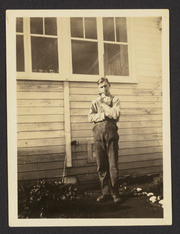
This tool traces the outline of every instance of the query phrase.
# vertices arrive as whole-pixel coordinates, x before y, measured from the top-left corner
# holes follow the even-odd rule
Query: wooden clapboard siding
[[[18,142],[17,140],[18,148],[18,167],[19,179],[23,179],[38,178],[36,174],[39,169],[38,162],[49,162],[47,163],[55,162],[59,165],[58,163],[64,161],[65,151],[64,126],[64,107],[63,86],[63,82],[39,81],[17,81],[17,120],[18,124],[17,126],[18,134],[17,132]],[[27,174],[25,176],[21,176],[22,172]],[[51,163],[48,168],[52,170]],[[32,172],[34,174],[32,177]]]
[[[137,83],[113,83],[111,87],[111,93],[119,97],[121,104],[121,112],[120,121],[118,124],[120,138],[119,141],[119,176],[122,177],[129,175],[145,174],[149,173],[152,174],[162,171],[162,88],[161,65],[161,33],[157,26],[158,18],[147,17],[145,18],[134,18],[133,21],[134,60],[135,72]],[[19,180],[28,180],[46,178],[62,178],[65,156],[65,140],[64,95],[63,82],[57,81],[19,81],[17,82],[18,148],[18,176]],[[78,180],[83,183],[91,183],[98,180],[96,164],[95,159],[89,161],[88,148],[88,142],[93,142],[93,136],[92,132],[93,124],[88,122],[88,114],[91,101],[96,97],[98,92],[96,83],[92,82],[76,82],[69,82],[70,104],[70,116],[71,140],[75,140],[80,144],[77,146],[71,146],[72,154],[72,168],[67,168],[67,174],[77,176]]]

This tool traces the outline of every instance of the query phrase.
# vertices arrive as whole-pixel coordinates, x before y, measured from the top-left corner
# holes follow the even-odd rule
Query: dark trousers
[[[96,123],[93,129],[94,137],[95,150],[97,163],[97,170],[101,185],[102,194],[106,194],[117,195],[118,193],[118,182],[117,184],[118,176],[118,143],[119,137],[117,131],[117,127],[114,121],[107,120],[102,122]]]

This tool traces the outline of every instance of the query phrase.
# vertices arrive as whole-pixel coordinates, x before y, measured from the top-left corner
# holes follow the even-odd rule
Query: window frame
[[[104,42],[111,43],[113,42],[103,40],[103,17],[96,17],[97,31],[98,54],[99,64],[99,75],[73,74],[72,71],[72,58],[71,39],[80,40],[84,40],[84,38],[77,38],[73,37],[71,38],[70,17],[56,17],[57,21],[57,36],[58,58],[59,73],[48,73],[32,72],[31,42],[30,23],[30,17],[23,17],[23,24],[24,46],[24,62],[25,72],[16,72],[17,76],[17,79],[37,80],[64,81],[71,81],[96,82],[100,77],[104,76],[104,60],[103,56],[104,50]],[[115,83],[137,83],[135,72],[135,58],[134,49],[133,24],[131,18],[126,17],[127,33],[128,54],[129,76],[114,76],[106,75],[110,82]],[[96,39],[85,39],[87,41],[96,41]],[[45,35],[36,34],[39,36],[43,36]],[[20,33],[16,33],[17,35]]]

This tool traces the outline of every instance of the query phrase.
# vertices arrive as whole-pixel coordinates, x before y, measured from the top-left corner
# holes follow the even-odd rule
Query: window
[[[58,73],[59,69],[58,66],[58,55],[57,34],[57,29],[56,18],[31,18],[30,21],[31,44],[32,68],[32,72],[54,73]]]
[[[123,18],[103,18],[103,30],[104,50],[104,63],[105,75],[122,76],[128,76],[129,74],[128,53],[127,32],[126,22],[126,18],[121,17]]]
[[[73,74],[99,74],[98,52],[97,30],[96,22],[96,18],[71,18],[71,35],[72,57],[72,68]]]
[[[34,17],[28,18],[16,18],[16,49],[18,78],[50,80],[95,81],[102,76],[106,76],[113,82],[132,82],[132,53],[130,57],[130,45],[132,44],[129,27],[129,20],[124,17],[106,17],[102,18],[90,17],[74,17],[68,18],[64,17],[60,18],[50,17]]]
[[[98,46],[100,47],[99,51],[103,56],[103,63],[101,67],[101,74],[109,76],[129,76],[128,48],[126,17],[117,17],[115,18],[111,17],[107,17],[102,19],[103,41],[102,39],[97,40],[98,36],[97,34],[100,33],[100,28],[98,33],[97,28],[96,18],[71,18],[71,35],[72,57],[72,74],[90,74],[99,75],[99,61]],[[99,38],[102,38],[100,35]]]

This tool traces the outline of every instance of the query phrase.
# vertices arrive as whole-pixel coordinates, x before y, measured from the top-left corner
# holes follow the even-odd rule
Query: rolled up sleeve
[[[103,112],[97,112],[95,105],[94,101],[93,103],[92,101],[90,108],[89,115],[88,113],[88,118],[89,122],[99,122],[104,120],[105,118],[105,113]]]
[[[105,116],[106,116],[111,119],[113,119],[117,121],[119,120],[120,116],[120,100],[117,98],[115,98],[114,102],[112,107],[108,106],[107,104],[103,103],[102,106],[104,110]]]

